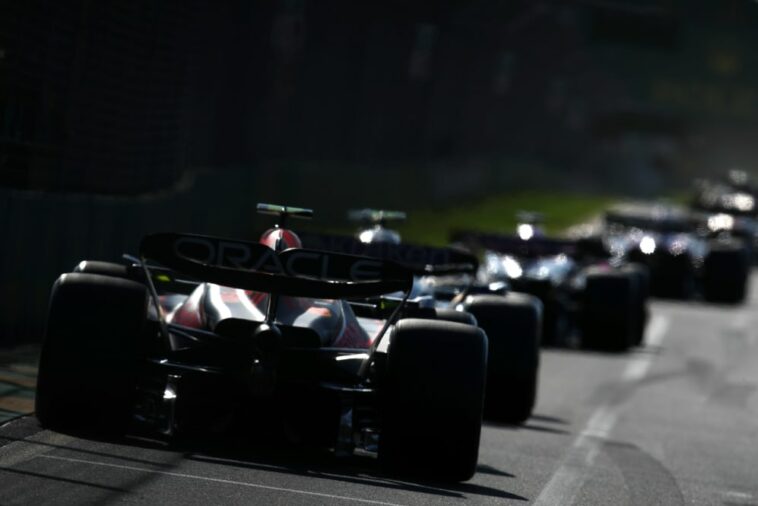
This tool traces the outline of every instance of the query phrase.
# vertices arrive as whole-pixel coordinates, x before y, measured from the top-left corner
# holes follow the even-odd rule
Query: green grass
[[[522,192],[513,194],[505,194],[447,208],[409,211],[407,221],[397,227],[404,239],[410,242],[434,245],[447,245],[450,230],[462,229],[511,233],[515,232],[516,214],[520,211],[531,211],[543,213],[545,217],[545,226],[548,232],[555,233],[588,219],[601,212],[619,199],[609,196],[604,196],[540,192]]]

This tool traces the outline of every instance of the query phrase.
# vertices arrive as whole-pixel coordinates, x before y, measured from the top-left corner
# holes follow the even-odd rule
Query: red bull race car
[[[259,211],[278,216],[280,224],[264,233],[259,243],[187,234],[153,234],[142,239],[138,255],[123,264],[85,261],[56,281],[52,289],[46,333],[40,359],[35,412],[43,427],[121,434],[135,432],[176,439],[239,429],[255,431],[264,419],[286,441],[324,446],[338,456],[373,451],[388,470],[455,482],[470,479],[476,470],[485,390],[488,345],[486,333],[474,325],[436,318],[408,299],[413,283],[413,272],[399,263],[375,258],[302,248],[297,235],[283,226],[286,218],[311,216],[310,210],[259,204]],[[381,304],[368,302],[384,293],[403,293],[399,301]]]

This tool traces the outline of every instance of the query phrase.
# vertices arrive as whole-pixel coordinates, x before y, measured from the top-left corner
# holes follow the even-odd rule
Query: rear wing
[[[478,259],[470,253],[454,248],[442,248],[416,245],[407,243],[400,244],[382,243],[364,243],[354,237],[348,236],[312,233],[300,234],[300,239],[305,247],[342,254],[367,256],[401,265],[415,275],[437,275],[476,274],[479,264]]]
[[[450,237],[452,242],[460,243],[473,250],[484,249],[498,253],[526,257],[533,257],[552,256],[562,254],[573,256],[581,251],[576,241],[569,239],[535,237],[528,240],[524,240],[516,236],[472,231],[454,231]]]
[[[404,221],[407,217],[406,213],[401,211],[396,211],[372,209],[356,209],[348,212],[348,219],[357,222],[384,225],[388,222],[393,221]]]
[[[198,280],[232,287],[292,296],[339,299],[371,297],[398,291],[408,291],[412,285],[413,273],[408,269],[394,262],[375,258],[310,249],[293,248],[278,253],[262,244],[200,235],[164,233],[145,236],[141,243],[139,252],[144,266],[147,259],[153,260],[164,266]]]
[[[689,232],[695,229],[698,224],[697,218],[691,215],[668,215],[656,216],[653,214],[646,214],[642,213],[636,214],[622,211],[608,210],[604,216],[604,222],[608,225],[618,225],[627,228],[637,228],[644,230],[673,233]]]

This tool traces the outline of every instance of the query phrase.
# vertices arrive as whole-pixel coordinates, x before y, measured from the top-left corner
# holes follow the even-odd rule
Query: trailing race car
[[[578,333],[581,337],[581,345],[586,348],[625,352],[630,347],[642,344],[647,318],[647,274],[644,268],[620,262],[609,262],[606,254],[594,241],[548,238],[540,228],[541,216],[535,213],[521,213],[516,235],[509,235],[467,231],[453,232],[451,240],[483,254],[485,259],[478,275],[483,282],[506,282],[512,290],[533,294],[541,300],[545,308],[542,341],[550,345],[566,344]]]
[[[687,299],[700,295],[707,301],[737,303],[744,301],[747,289],[750,264],[749,251],[744,240],[731,234],[726,227],[721,227],[714,221],[728,219],[721,216],[704,217],[674,206],[655,205],[651,206],[626,205],[617,207],[605,213],[602,240],[610,253],[616,258],[644,264],[649,268],[651,279],[651,293],[657,296]]]
[[[290,439],[323,445],[344,456],[357,448],[376,452],[387,469],[449,480],[468,480],[476,471],[484,396],[488,345],[485,333],[474,325],[437,318],[407,298],[413,286],[413,272],[395,262],[302,248],[295,233],[279,225],[265,232],[258,243],[195,235],[159,234],[144,237],[137,257],[126,265],[86,261],[58,279],[52,289],[46,336],[41,352],[35,413],[45,427],[116,432],[137,430],[170,437],[222,431],[239,424],[251,431],[264,419]],[[259,204],[259,211],[284,218],[311,216],[310,210]],[[395,305],[366,304],[366,299],[393,292],[406,294]]]
[[[695,185],[696,189],[691,205],[693,211],[701,223],[705,223],[712,234],[726,232],[730,235],[744,239],[747,248],[754,263],[758,260],[758,208],[756,201],[758,190],[745,172],[741,171],[730,171],[725,181],[709,181],[705,180],[697,181]]]
[[[758,190],[745,171],[734,170],[729,172],[726,178],[722,181],[701,180],[696,182],[696,189],[692,204],[694,209],[711,213],[724,213],[732,215],[755,217],[758,213],[758,208],[756,204],[756,197]]]
[[[438,248],[400,242],[400,235],[386,226],[388,221],[404,219],[404,213],[368,209],[350,212],[350,217],[365,224],[354,237],[324,234],[302,234],[303,244],[311,248],[350,254],[364,255],[400,263],[416,274],[409,300],[426,309],[432,317],[439,319],[476,324],[486,332],[489,346],[485,403],[485,416],[490,420],[508,423],[522,423],[530,417],[536,401],[539,372],[539,346],[542,308],[539,300],[530,295],[506,290],[503,284],[475,284],[478,261],[476,257],[462,250],[450,248]],[[399,298],[395,295],[370,301],[376,304],[386,304]]]

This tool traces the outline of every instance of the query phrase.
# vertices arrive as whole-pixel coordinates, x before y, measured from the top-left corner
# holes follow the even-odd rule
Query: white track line
[[[552,477],[533,504],[541,506],[564,505],[572,505],[588,476],[588,468],[592,466],[599,452],[603,440],[609,436],[617,421],[621,406],[602,405],[595,410],[583,430],[571,446],[563,463]],[[628,363],[622,375],[622,382],[637,382],[643,379],[651,367],[654,354],[635,355]],[[655,315],[649,324],[646,335],[646,345],[659,347],[669,327],[669,319],[661,315]]]
[[[329,499],[387,506],[401,506],[395,503],[344,496],[302,490],[271,486],[254,483],[223,479],[197,475],[165,471],[155,470],[147,468],[79,459],[55,456],[51,455],[40,455],[37,457],[42,458],[62,461],[66,462],[113,468],[159,475],[230,485],[283,492],[301,495],[320,497]]]
[[[646,374],[652,364],[652,355],[641,355],[633,358],[627,366],[623,373],[622,380],[632,382],[641,380]],[[646,336],[645,345],[651,347],[659,347],[664,336],[669,326],[669,319],[660,315],[656,315],[651,321],[647,330]]]

